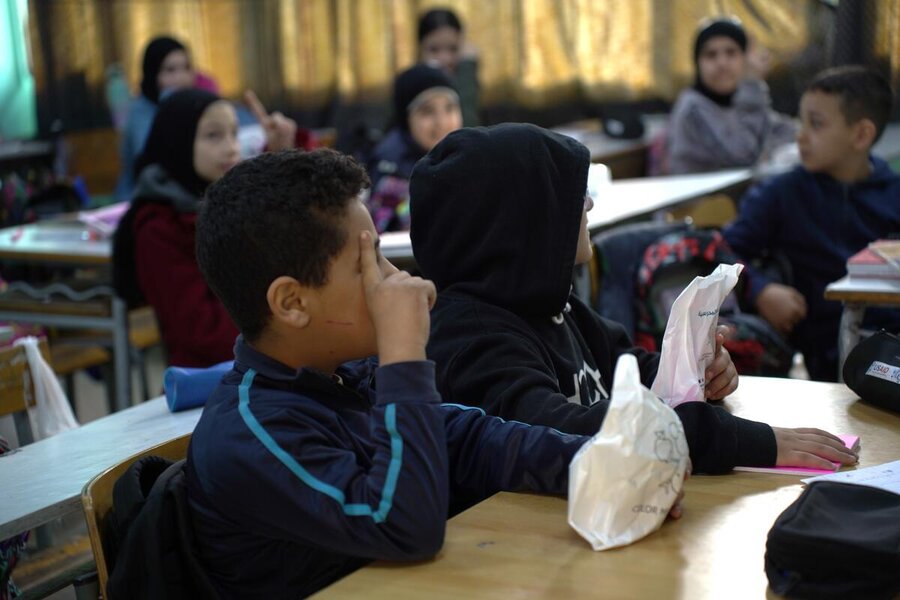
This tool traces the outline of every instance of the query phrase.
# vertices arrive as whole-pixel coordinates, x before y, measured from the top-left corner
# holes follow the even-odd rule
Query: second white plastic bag
[[[705,371],[714,358],[716,332],[720,307],[737,282],[743,266],[739,264],[731,265],[721,264],[707,277],[696,277],[682,292],[675,301],[671,309],[663,339],[657,375],[651,387],[653,392],[673,407],[684,402],[705,400]]]
[[[637,361],[633,355],[626,354],[619,357],[616,367],[610,404],[600,431],[577,452],[569,468],[568,520],[570,525],[598,551],[626,545],[641,539],[661,526],[681,489],[688,462],[688,449],[683,428],[677,414],[641,384]]]
[[[62,389],[52,369],[44,359],[40,352],[38,339],[32,336],[15,340],[14,346],[25,346],[25,348],[33,385],[31,389],[35,400],[34,406],[28,408],[28,415],[35,441],[47,438],[66,430],[78,427],[78,423],[73,413],[71,406]]]

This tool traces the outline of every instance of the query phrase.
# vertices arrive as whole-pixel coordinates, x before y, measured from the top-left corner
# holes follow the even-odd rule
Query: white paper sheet
[[[809,483],[819,481],[832,481],[869,486],[885,490],[893,493],[900,494],[900,460],[872,467],[840,472],[803,479],[803,483]]]

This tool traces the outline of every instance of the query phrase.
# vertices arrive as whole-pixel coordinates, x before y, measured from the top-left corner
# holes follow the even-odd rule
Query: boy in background
[[[191,441],[186,468],[188,497],[202,562],[221,597],[294,598],[311,594],[372,559],[419,560],[432,557],[442,545],[448,507],[457,499],[482,499],[502,489],[566,493],[569,461],[588,438],[485,416],[483,411],[442,404],[434,384],[434,367],[425,354],[435,290],[431,282],[400,272],[380,254],[373,221],[358,195],[370,183],[364,169],[348,156],[324,149],[306,153],[289,151],[262,155],[234,167],[208,191],[197,225],[197,257],[201,270],[242,333],[235,345],[235,366],[208,401]],[[377,353],[379,360],[359,360]],[[681,513],[677,501],[672,516]]]
[[[838,337],[841,303],[824,299],[825,286],[845,276],[847,259],[873,241],[900,231],[900,178],[886,163],[869,152],[883,132],[891,111],[893,94],[886,80],[862,66],[845,66],[824,71],[811,82],[802,97],[800,107],[801,127],[797,139],[803,165],[754,187],[742,199],[738,218],[722,232],[728,243],[744,261],[781,253],[792,267],[793,287],[774,282],[759,272],[749,271],[749,298],[761,316],[786,335],[804,356],[806,367],[812,379],[835,382],[838,374]],[[900,323],[900,310],[869,309],[864,326],[883,327],[896,331]]]

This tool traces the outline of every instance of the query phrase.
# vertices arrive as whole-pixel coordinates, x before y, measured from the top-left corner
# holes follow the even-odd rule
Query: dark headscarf
[[[119,223],[113,239],[112,274],[113,286],[118,296],[126,301],[129,307],[138,306],[145,302],[144,293],[140,286],[135,268],[136,254],[134,230],[137,215],[146,204],[170,205],[178,213],[194,213],[209,183],[202,179],[194,169],[193,151],[197,125],[205,109],[220,98],[206,91],[195,89],[176,91],[161,102],[155,117],[143,152],[136,164],[137,183],[131,205]]]
[[[208,106],[221,99],[217,95],[198,89],[179,90],[162,101],[156,114],[142,154],[138,158],[135,169],[136,179],[144,168],[152,164],[159,164],[170,177],[191,193],[201,197],[209,183],[201,178],[194,169],[193,150],[197,126],[201,116]]]
[[[434,31],[444,27],[449,27],[460,33],[462,32],[462,25],[458,17],[452,10],[446,9],[432,9],[421,16],[418,23],[418,41],[421,43],[425,37]]]
[[[408,108],[419,94],[431,88],[442,87],[457,91],[450,77],[441,70],[422,64],[413,66],[396,77],[394,84],[394,117],[396,124],[400,129],[405,131],[409,130],[408,119]]]
[[[187,52],[185,46],[173,38],[164,36],[153,39],[146,48],[143,59],[141,89],[143,95],[149,100],[155,103],[159,101],[160,90],[158,84],[158,76],[164,60],[171,52],[178,50]]]
[[[694,61],[696,73],[694,88],[702,94],[721,106],[730,106],[734,93],[728,94],[718,94],[705,85],[700,77],[699,57],[704,45],[712,38],[721,36],[730,38],[738,44],[742,51],[746,53],[748,42],[746,34],[742,26],[734,19],[721,19],[713,21],[704,27],[698,32],[694,47]]]

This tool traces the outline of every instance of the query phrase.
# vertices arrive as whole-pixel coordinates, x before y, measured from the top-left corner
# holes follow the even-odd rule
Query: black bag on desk
[[[851,351],[846,360],[842,372],[845,383],[865,401],[890,410],[900,412],[900,338],[882,330],[862,341]]]
[[[779,516],[768,535],[764,567],[771,587],[778,594],[799,598],[891,598],[900,591],[900,495],[872,487],[827,481],[811,483],[800,497]]]

